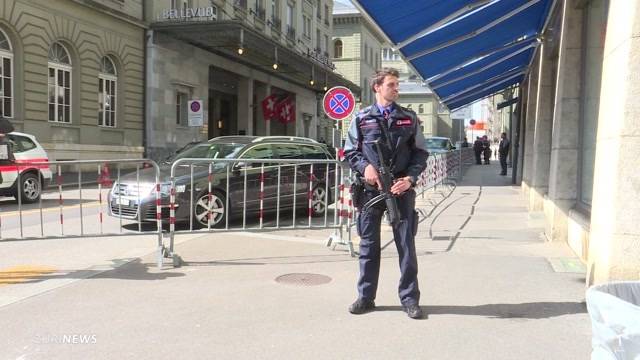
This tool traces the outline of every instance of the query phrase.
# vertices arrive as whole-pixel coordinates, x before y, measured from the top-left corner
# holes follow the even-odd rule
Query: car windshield
[[[172,162],[184,158],[209,158],[213,159],[218,158],[235,158],[240,150],[245,146],[245,144],[235,143],[203,143],[191,147],[177,154],[167,161]]]
[[[446,139],[427,138],[426,140],[425,138],[425,144],[428,149],[449,149],[448,144],[448,140]]]

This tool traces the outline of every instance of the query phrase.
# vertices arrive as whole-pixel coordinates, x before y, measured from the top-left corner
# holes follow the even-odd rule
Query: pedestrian
[[[371,80],[371,87],[375,94],[375,104],[365,108],[356,114],[350,126],[345,147],[345,157],[356,174],[363,178],[364,186],[354,191],[355,205],[360,211],[356,224],[360,237],[358,298],[348,309],[353,314],[361,314],[374,310],[381,256],[381,220],[387,205],[382,201],[366,209],[361,208],[366,203],[378,195],[382,185],[379,173],[382,164],[389,164],[394,178],[390,191],[395,195],[400,220],[392,225],[395,244],[399,255],[400,271],[399,298],[404,310],[410,318],[417,319],[422,317],[422,311],[419,305],[420,295],[417,276],[418,270],[415,240],[418,218],[415,209],[415,193],[413,189],[419,176],[426,167],[428,153],[424,145],[424,138],[420,128],[420,122],[415,112],[397,104],[399,84],[399,72],[391,68],[384,68],[375,72]],[[377,139],[382,145],[384,159],[379,157],[374,143]]]
[[[500,175],[507,175],[507,158],[510,148],[510,142],[507,137],[507,135],[504,131],[501,135],[501,140],[500,140],[498,152],[499,152],[499,158],[501,166],[501,171]]]
[[[470,145],[468,141],[467,137],[464,137],[464,139],[461,145],[462,148],[468,148]]]
[[[477,166],[482,164],[481,160],[481,156],[483,149],[482,141],[480,137],[481,136],[478,136],[475,141],[473,146],[476,162]]]
[[[484,164],[489,165],[490,163],[491,152],[490,143],[487,136],[485,134],[482,138],[482,149],[484,160]]]

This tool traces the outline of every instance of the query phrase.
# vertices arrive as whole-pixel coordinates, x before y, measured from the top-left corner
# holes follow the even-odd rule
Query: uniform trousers
[[[418,304],[420,296],[417,277],[418,270],[415,243],[415,236],[417,229],[418,218],[415,209],[415,191],[411,189],[400,196],[397,200],[401,221],[393,229],[394,240],[399,257],[399,263],[401,274],[398,290],[400,300],[403,305]],[[384,201],[375,206],[371,207],[365,211],[360,213],[357,220],[357,229],[361,239],[359,257],[360,273],[358,283],[359,298],[366,300],[374,300],[376,296],[380,268],[381,248],[380,232],[381,228],[381,220],[385,210]],[[367,200],[377,195],[377,191],[366,190],[364,199]]]

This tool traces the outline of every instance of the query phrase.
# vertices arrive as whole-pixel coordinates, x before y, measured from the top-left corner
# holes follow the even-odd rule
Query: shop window
[[[583,75],[584,83],[582,87],[582,104],[580,132],[580,144],[581,148],[579,152],[578,201],[579,205],[589,210],[592,203],[593,183],[599,108],[604,43],[609,5],[609,0],[591,0],[584,14],[583,27],[584,41]]]
[[[115,127],[116,125],[116,106],[117,84],[117,72],[113,61],[108,56],[104,56],[101,61],[101,70],[99,74],[98,99],[99,106],[98,117],[98,126]]]
[[[0,29],[0,113],[3,117],[12,118],[13,116],[13,53],[10,41],[4,32]]]
[[[64,46],[58,42],[54,42],[50,49],[48,56],[48,120],[54,122],[71,123],[71,94],[72,88],[71,81],[72,63],[68,52]]]

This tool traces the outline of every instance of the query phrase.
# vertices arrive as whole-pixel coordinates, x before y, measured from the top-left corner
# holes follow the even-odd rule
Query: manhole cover
[[[327,276],[318,274],[306,273],[294,273],[282,275],[276,278],[276,282],[286,284],[298,286],[313,286],[325,284],[330,282],[331,278]]]

